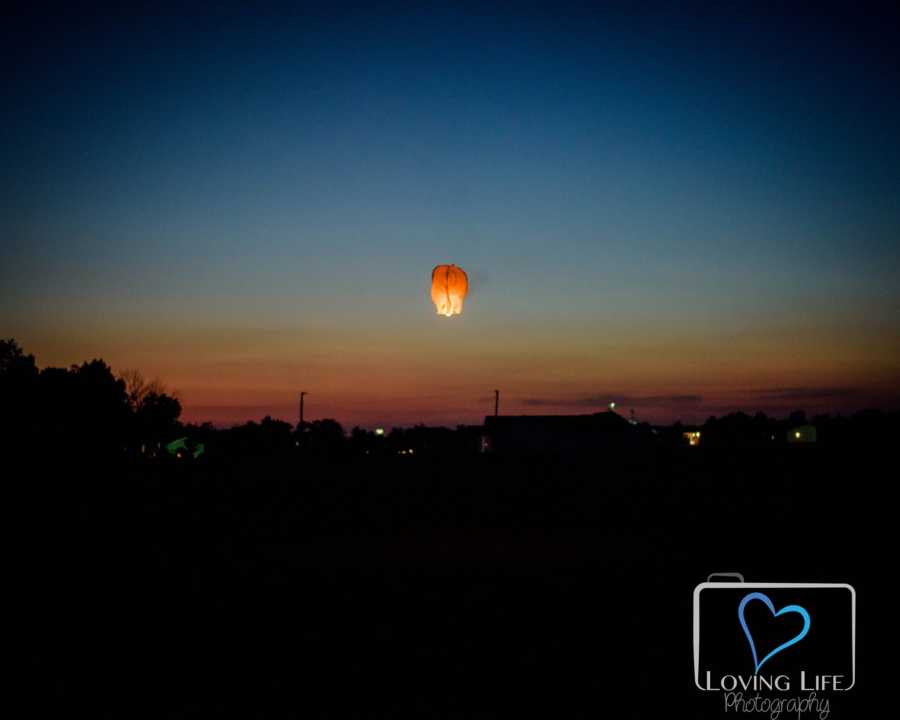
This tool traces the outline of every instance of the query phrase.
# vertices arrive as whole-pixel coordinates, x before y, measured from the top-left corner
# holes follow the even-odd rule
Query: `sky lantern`
[[[462,312],[464,300],[468,290],[468,279],[466,273],[460,268],[452,264],[443,264],[435,267],[432,272],[431,298],[436,308],[437,313],[449,317]]]

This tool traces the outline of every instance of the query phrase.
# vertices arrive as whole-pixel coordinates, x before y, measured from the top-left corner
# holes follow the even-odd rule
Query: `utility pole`
[[[497,417],[499,412],[499,399],[500,393],[499,389],[494,389],[495,399],[495,403],[494,416]]]
[[[300,429],[302,430],[304,423],[304,398],[307,393],[306,391],[301,391],[300,396],[299,415],[299,419]]]

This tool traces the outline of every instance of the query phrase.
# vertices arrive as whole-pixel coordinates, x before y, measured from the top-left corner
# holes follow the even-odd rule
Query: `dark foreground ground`
[[[885,717],[893,663],[882,663],[896,634],[893,587],[895,508],[893,448],[865,449],[783,448],[771,451],[665,450],[628,458],[540,459],[390,457],[335,460],[249,458],[242,461],[122,466],[42,456],[26,485],[14,554],[24,574],[11,592],[22,602],[14,623],[26,636],[29,706],[36,716],[185,717],[333,717],[417,715],[424,717],[723,717],[721,700],[693,689],[690,603],[693,587],[713,571],[741,571],[749,581],[850,582],[858,590],[858,687],[832,703],[832,718]]]

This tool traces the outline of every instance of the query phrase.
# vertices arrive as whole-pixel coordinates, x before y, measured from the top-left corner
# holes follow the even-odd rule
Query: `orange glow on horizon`
[[[146,323],[74,330],[64,327],[36,333],[33,326],[14,332],[26,352],[34,353],[39,367],[64,367],[97,357],[106,361],[116,373],[133,368],[180,394],[185,422],[210,421],[222,426],[270,416],[297,423],[299,387],[316,392],[306,407],[308,419],[335,418],[345,427],[478,424],[493,410],[493,388],[502,388],[504,414],[578,414],[604,410],[611,400],[626,415],[633,407],[638,421],[702,423],[707,417],[739,410],[785,416],[794,410],[847,413],[866,407],[891,407],[897,401],[894,345],[888,343],[871,352],[871,330],[859,325],[838,337],[818,328],[752,327],[736,333],[671,327],[656,319],[637,327],[616,327],[604,318],[546,317],[537,306],[531,315],[509,317],[487,302],[458,326],[450,343],[444,322],[432,322],[433,314],[414,298],[421,298],[421,286],[410,288],[409,303],[396,306],[386,318],[375,308],[363,318],[349,316],[334,322],[269,322],[233,317],[218,325],[155,318]]]

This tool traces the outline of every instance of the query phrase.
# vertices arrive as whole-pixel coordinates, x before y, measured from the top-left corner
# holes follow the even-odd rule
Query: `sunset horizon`
[[[0,24],[4,63],[0,95],[0,435],[13,525],[12,616],[26,631],[23,692],[36,717],[269,718],[730,718],[734,716],[832,720],[880,717],[893,637],[881,627],[896,609],[885,584],[884,552],[896,523],[889,496],[900,418],[900,5],[670,2],[388,3],[321,2],[105,3],[13,3]]]
[[[573,8],[548,27],[541,12],[512,15],[505,24],[446,8],[383,15],[372,25],[364,12],[248,16],[225,6],[211,16],[191,11],[173,26],[164,10],[136,24],[93,16],[41,18],[45,32],[10,37],[23,58],[7,93],[2,262],[5,337],[14,337],[43,364],[64,365],[100,356],[116,369],[135,368],[181,392],[186,420],[231,423],[271,415],[293,421],[296,393],[309,391],[310,413],[352,424],[474,423],[488,413],[493,388],[503,390],[503,412],[574,412],[609,394],[634,399],[634,411],[652,421],[692,420],[732,409],[838,411],[897,406],[900,383],[900,212],[895,198],[900,179],[899,103],[877,27],[849,36],[831,25],[785,21],[763,34],[747,33],[728,13],[628,21],[617,13]],[[430,272],[441,263],[455,264],[469,273],[469,295],[461,316],[439,317],[429,297]]]
[[[80,357],[53,356],[57,359],[48,362],[26,344],[23,349],[36,356],[37,367],[70,367],[96,358],[108,363],[115,374],[136,370],[149,380],[157,380],[182,403],[182,420],[197,424],[208,422],[222,428],[268,417],[297,424],[301,389],[307,393],[306,420],[337,419],[348,432],[355,425],[366,429],[414,426],[420,424],[450,427],[481,424],[494,410],[494,394],[490,376],[481,385],[452,383],[429,385],[427,375],[421,378],[399,367],[397,376],[379,387],[375,377],[358,391],[346,391],[328,376],[323,383],[297,383],[291,388],[288,384],[293,366],[270,367],[264,360],[248,361],[253,376],[265,375],[270,381],[263,387],[249,385],[227,393],[221,389],[222,375],[228,375],[229,363],[212,363],[200,373],[211,378],[211,388],[178,383],[182,376],[176,366],[155,371],[152,363],[143,366],[115,362],[115,356],[86,353]],[[633,391],[624,385],[600,384],[584,389],[575,383],[536,377],[502,385],[500,411],[503,415],[548,415],[581,414],[606,411],[613,402],[618,414],[652,424],[701,423],[711,416],[720,416],[735,412],[785,417],[796,410],[813,415],[849,415],[864,410],[893,410],[898,405],[896,386],[829,384],[816,386],[771,384],[754,386],[751,381],[726,388],[712,383],[647,390],[636,384]],[[242,364],[234,362],[230,371],[237,374]]]

